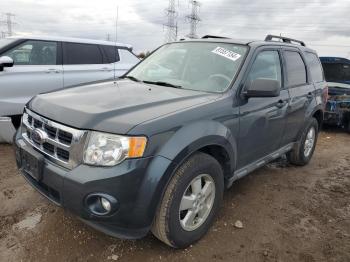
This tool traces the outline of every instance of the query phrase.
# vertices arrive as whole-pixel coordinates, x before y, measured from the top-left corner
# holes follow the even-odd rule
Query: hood
[[[350,89],[350,81],[345,81],[343,82],[327,82],[328,86],[331,87],[345,88]]]
[[[221,95],[190,90],[178,89],[170,87],[157,86],[134,82],[130,80],[121,80],[114,82],[107,82],[96,84],[82,86],[51,93],[38,95],[29,102],[28,107],[35,112],[47,118],[76,128],[90,130],[95,130],[120,134],[126,134],[130,129],[143,122],[164,116],[179,110],[195,106],[210,101]]]
[[[328,93],[331,98],[337,96],[345,96],[349,97],[350,95],[350,84],[341,83],[333,82],[327,82],[328,86]]]

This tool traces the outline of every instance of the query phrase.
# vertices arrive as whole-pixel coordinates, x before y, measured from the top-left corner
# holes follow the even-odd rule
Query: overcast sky
[[[307,45],[317,50],[320,55],[350,57],[350,0],[272,0],[268,1],[260,0],[200,0],[201,5],[199,14],[201,21],[198,25],[197,34],[201,36],[207,34],[222,35],[234,38],[255,39],[262,39],[268,34],[280,34],[305,41]],[[115,36],[115,25],[117,6],[119,6],[118,41],[132,44],[136,52],[153,49],[163,43],[165,31],[163,25],[166,21],[166,15],[165,10],[168,5],[168,0],[101,0],[97,1],[89,0],[0,0],[0,21],[5,19],[4,13],[9,12],[16,14],[14,29],[16,34],[38,34],[68,36],[98,39],[106,39],[108,33],[113,40]],[[188,0],[176,0],[178,13],[177,20],[179,28],[179,39],[189,33],[189,25],[184,17],[191,12]],[[6,25],[0,24],[0,31],[6,31]]]

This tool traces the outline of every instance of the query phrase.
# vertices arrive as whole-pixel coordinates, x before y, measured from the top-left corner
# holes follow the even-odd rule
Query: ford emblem
[[[36,144],[40,144],[44,143],[47,137],[47,134],[42,130],[37,128],[32,131],[31,137],[34,143],[35,142]]]

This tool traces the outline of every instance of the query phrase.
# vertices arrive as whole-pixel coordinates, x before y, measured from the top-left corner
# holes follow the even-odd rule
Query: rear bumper
[[[140,159],[128,160],[114,167],[105,168],[80,165],[71,170],[63,168],[45,159],[42,175],[42,179],[38,181],[33,178],[27,173],[21,169],[21,149],[28,146],[18,134],[15,139],[16,155],[17,164],[21,171],[22,176],[37,190],[43,195],[54,203],[67,209],[76,215],[83,221],[94,228],[107,234],[116,237],[130,239],[140,238],[146,235],[149,231],[151,227],[161,193],[159,190],[159,181],[172,162],[164,157],[159,156]],[[92,193],[103,193],[112,196],[118,200],[118,208],[114,213],[104,216],[98,216],[93,214],[88,208],[85,203],[86,196]]]
[[[11,118],[9,117],[0,117],[0,143],[12,143],[13,137],[15,133],[16,130],[12,123]]]

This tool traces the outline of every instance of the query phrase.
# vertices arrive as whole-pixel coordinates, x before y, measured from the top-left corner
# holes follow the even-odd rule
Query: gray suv
[[[21,127],[15,138],[17,164],[24,178],[42,194],[55,203],[71,211],[92,227],[113,236],[124,238],[141,238],[150,231],[163,242],[175,248],[184,248],[200,239],[207,232],[219,210],[225,188],[229,188],[233,182],[285,154],[291,164],[306,165],[312,157],[323,118],[324,101],[327,95],[325,82],[320,62],[316,52],[308,48],[300,41],[282,37],[269,36],[263,41],[243,41],[207,36],[202,39],[171,43],[162,46],[117,81],[85,86],[37,96],[28,103],[25,109]]]

